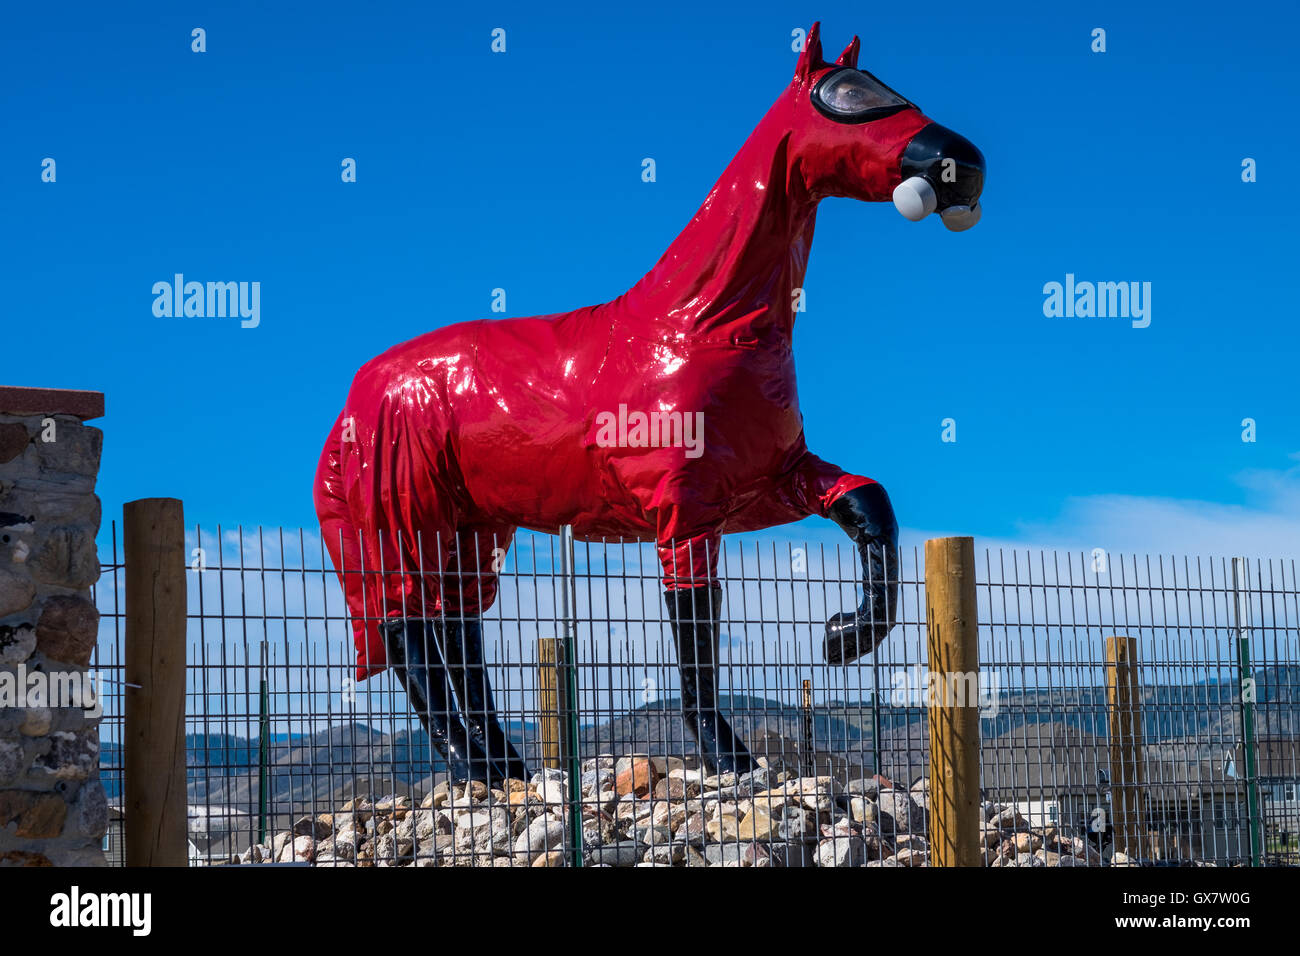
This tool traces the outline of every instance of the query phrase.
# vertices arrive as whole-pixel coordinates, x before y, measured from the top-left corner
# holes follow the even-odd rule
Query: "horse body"
[[[808,452],[798,400],[791,338],[820,199],[831,194],[875,201],[908,186],[913,205],[957,213],[978,197],[979,185],[949,188],[928,171],[949,142],[917,108],[856,69],[857,39],[833,67],[821,61],[815,25],[792,83],[760,122],[690,222],[649,273],[617,300],[557,315],[463,323],[433,331],[390,349],[359,370],[317,470],[316,501],[327,548],[342,576],[356,631],[359,678],[428,657],[380,627],[391,621],[475,619],[495,600],[497,570],[517,526],[551,533],[567,523],[583,539],[651,540],[657,544],[676,632],[696,629],[699,642],[716,644],[716,564],[721,534],[762,529],[814,514],[833,517],[863,549],[864,566],[884,560],[897,533],[886,495],[869,477],[847,473]],[[699,448],[608,434],[610,417],[630,413],[688,416],[703,427]],[[860,85],[839,98],[875,97],[862,117],[833,122],[812,106],[826,80],[838,77]],[[864,582],[865,605],[835,633],[870,632],[871,647],[892,625],[881,582]],[[414,688],[412,698],[439,692]]]

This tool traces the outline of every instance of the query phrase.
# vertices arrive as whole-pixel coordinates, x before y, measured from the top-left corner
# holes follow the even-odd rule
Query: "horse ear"
[[[820,68],[825,65],[822,59],[822,51],[820,39],[820,22],[814,22],[805,37],[804,46],[796,67],[795,75],[797,79],[805,80]]]
[[[859,36],[854,36],[850,43],[836,61],[836,65],[850,67],[856,69],[857,65],[860,46]]]

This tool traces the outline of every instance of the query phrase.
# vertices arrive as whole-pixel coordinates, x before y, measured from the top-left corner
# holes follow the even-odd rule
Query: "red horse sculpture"
[[[360,368],[327,442],[316,474],[315,499],[323,534],[353,617],[360,680],[392,666],[454,779],[524,777],[528,769],[500,726],[483,662],[480,615],[494,602],[501,559],[517,526],[552,532],[569,523],[578,538],[656,541],[682,673],[682,713],[710,769],[745,772],[753,759],[717,710],[716,660],[721,594],[715,575],[720,536],[820,516],[834,519],[858,545],[864,570],[864,602],[826,622],[826,660],[845,664],[876,647],[895,623],[897,523],[881,485],[824,461],[807,450],[797,397],[791,337],[820,199],[831,196],[894,202],[909,219],[937,211],[951,230],[974,225],[984,174],[983,156],[968,141],[929,120],[909,101],[857,67],[857,37],[833,64],[823,62],[816,23],[809,32],[792,81],[744,144],[685,229],[646,276],[614,301],[552,316],[469,322],[441,328],[390,349]]]

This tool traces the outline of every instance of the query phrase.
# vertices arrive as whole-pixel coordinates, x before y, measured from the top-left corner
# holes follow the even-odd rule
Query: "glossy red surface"
[[[713,578],[720,534],[766,528],[824,512],[837,497],[870,481],[811,455],[805,443],[791,348],[796,292],[803,282],[819,200],[830,195],[886,202],[900,179],[900,156],[914,134],[931,121],[913,108],[864,124],[837,123],[811,105],[810,89],[827,70],[814,25],[792,81],[735,156],[689,223],[652,269],[631,289],[611,302],[556,315],[470,322],[441,328],[390,349],[360,368],[319,463],[315,493],[322,530],[336,568],[348,569],[343,585],[356,623],[359,678],[382,671],[386,657],[373,622],[386,617],[481,613],[496,597],[494,566],[517,526],[550,532],[571,523],[579,539],[617,538],[656,541],[668,589],[697,586]],[[687,447],[610,446],[602,440],[603,413],[617,417],[621,406],[630,412],[703,414],[703,447],[696,458]],[[839,62],[856,65],[856,37]]]

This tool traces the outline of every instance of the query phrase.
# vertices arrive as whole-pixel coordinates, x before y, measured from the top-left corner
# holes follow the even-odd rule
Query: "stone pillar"
[[[0,386],[0,865],[104,865],[101,843],[107,824],[107,804],[99,776],[99,720],[92,702],[80,696],[97,638],[99,616],[88,591],[99,575],[96,538],[100,523],[100,502],[94,492],[103,432],[83,422],[103,415],[102,393]]]

